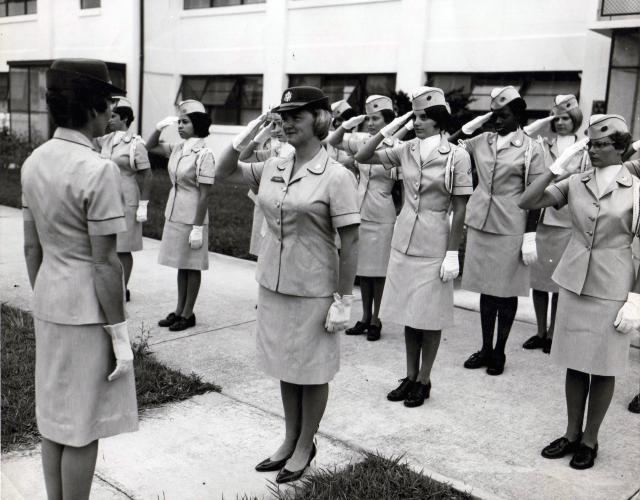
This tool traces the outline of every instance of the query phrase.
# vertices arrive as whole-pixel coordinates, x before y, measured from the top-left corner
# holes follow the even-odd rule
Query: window
[[[640,14],[640,0],[602,0],[601,7],[601,16],[614,16],[635,15]]]
[[[627,121],[632,135],[637,135],[640,131],[640,28],[625,30],[617,30],[613,32],[612,41],[612,47],[607,96],[607,112],[622,115]]]
[[[27,139],[31,143],[39,143],[48,139],[53,131],[53,126],[48,117],[46,101],[46,72],[50,66],[52,61],[25,61],[19,62],[9,61],[9,86],[8,109],[10,116],[10,127],[12,132]],[[125,75],[126,65],[115,63],[107,63],[111,79],[114,85],[125,88]],[[0,100],[2,88],[0,78]]]
[[[100,8],[101,6],[101,0],[80,0],[80,7],[81,9],[85,9]]]
[[[37,11],[37,0],[0,0],[0,17],[17,16],[31,14],[35,14]]]
[[[186,99],[195,99],[201,102],[209,113],[214,124],[225,125],[242,125],[259,116],[262,110],[263,77],[258,75],[242,75],[240,76],[183,76],[182,83],[176,103]]]
[[[578,72],[528,72],[520,73],[430,73],[427,80],[429,85],[441,88],[446,93],[460,88],[464,94],[469,94],[470,98],[468,109],[477,114],[485,113],[490,110],[491,92],[493,88],[510,85],[515,87],[527,103],[527,116],[530,120],[547,116],[554,103],[555,96],[562,94],[573,94],[578,96],[580,85],[580,76]]]
[[[390,96],[395,92],[395,74],[325,74],[321,75],[289,75],[289,86],[295,86],[308,85],[317,87],[322,89],[332,102],[344,99],[357,111],[363,112],[367,96],[374,94]]]
[[[254,4],[261,3],[265,3],[266,0],[183,0],[183,6],[184,10],[192,9],[196,9],[218,7],[241,5]]]
[[[0,73],[0,113],[8,113],[9,86],[9,72]]]

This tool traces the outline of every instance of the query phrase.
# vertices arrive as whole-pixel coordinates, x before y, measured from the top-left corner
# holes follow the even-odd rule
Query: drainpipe
[[[144,77],[144,57],[145,45],[144,38],[145,40],[144,21],[144,0],[139,0],[139,37],[140,35],[139,44],[139,75],[138,98],[138,109],[137,116],[138,134],[142,134],[143,105]]]

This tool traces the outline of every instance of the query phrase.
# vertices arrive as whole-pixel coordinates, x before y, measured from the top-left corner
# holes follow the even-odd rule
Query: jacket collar
[[[518,147],[522,147],[524,143],[525,134],[521,128],[518,128],[515,132],[511,138],[510,142],[512,146]],[[489,144],[492,145],[497,142],[498,134],[497,132],[493,132],[488,134],[487,139]]]
[[[321,175],[325,170],[329,160],[329,156],[325,148],[321,147],[318,153],[308,162],[304,166],[298,170],[293,178],[291,178],[291,174],[295,160],[295,153],[279,160],[276,166],[277,170],[281,172],[286,182],[289,183],[289,178],[292,182],[306,176],[308,171],[309,172],[315,175]]]
[[[94,145],[92,143],[84,134],[75,130],[62,127],[57,127],[52,138],[74,143],[91,149],[95,151]]]
[[[600,199],[620,187],[632,187],[632,180],[630,174],[625,167],[621,165],[614,182],[612,182],[609,186],[599,197]],[[595,177],[595,170],[593,169],[581,174],[581,180],[596,198],[598,198],[597,191],[597,185]]]
[[[191,147],[190,151],[189,151],[185,153],[184,150],[185,141],[180,142],[181,153],[182,155],[187,154],[193,153],[197,153],[206,146],[205,143],[204,138],[199,138]]]

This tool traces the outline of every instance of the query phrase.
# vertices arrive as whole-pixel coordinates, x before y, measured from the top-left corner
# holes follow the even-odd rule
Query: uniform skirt
[[[538,259],[535,263],[531,265],[531,289],[554,293],[558,293],[559,287],[551,278],[551,277],[571,238],[572,230],[569,228],[547,225],[541,222],[538,225],[536,233],[536,243]]]
[[[382,277],[386,276],[389,262],[394,227],[394,223],[381,223],[364,220],[362,220],[359,229],[358,256],[357,275],[365,277]]]
[[[38,428],[43,437],[60,444],[78,447],[85,446],[97,439],[138,430],[137,407],[134,374],[130,373],[112,382],[107,382],[107,377],[114,369],[116,365],[110,337],[101,325],[65,325],[34,319],[36,339],[36,369],[35,377],[36,399],[36,416]]]
[[[260,248],[262,243],[264,231],[263,230],[263,225],[266,224],[264,215],[258,205],[254,205],[252,228],[249,253],[255,256],[259,256]]]
[[[206,270],[209,266],[208,243],[208,225],[203,225],[203,244],[201,248],[196,250],[192,249],[189,244],[189,236],[193,226],[176,222],[169,221],[165,221],[159,252],[158,261],[159,264],[179,269],[202,270]]]
[[[332,380],[339,368],[339,333],[328,333],[324,327],[327,313],[333,301],[333,297],[310,298],[281,294],[260,286],[258,297],[257,326],[257,357],[258,363],[267,375],[286,382],[303,385],[323,384]]]
[[[137,206],[125,206],[125,217],[127,229],[125,232],[119,233],[117,235],[117,252],[122,253],[128,253],[142,250],[143,246],[142,241],[142,223],[136,221]]]
[[[551,353],[551,359],[560,366],[595,375],[610,376],[618,376],[626,373],[631,335],[619,333],[613,325],[618,312],[625,301],[609,300],[576,294],[560,287],[556,322]]]
[[[443,259],[413,256],[406,255],[392,248],[384,291],[382,299],[380,315],[381,319],[417,329],[430,330],[439,330],[453,324],[453,280],[443,283],[439,275]]]
[[[523,235],[503,235],[485,232],[467,226],[467,236],[465,254],[464,270],[462,280],[462,288],[475,292],[500,297],[529,296],[530,281],[529,276],[529,268],[522,263],[521,250]]]

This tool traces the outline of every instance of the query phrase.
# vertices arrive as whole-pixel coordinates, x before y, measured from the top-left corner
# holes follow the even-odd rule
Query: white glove
[[[536,233],[534,232],[528,232],[523,235],[523,241],[521,249],[523,263],[527,266],[533,263],[537,260]]]
[[[260,116],[250,121],[246,127],[233,139],[232,144],[233,148],[240,153],[248,143],[250,139],[250,137],[254,136],[257,129],[263,122],[265,118],[266,114],[261,114]]]
[[[632,149],[636,151],[636,152],[640,151],[640,140],[636,141],[631,144]]]
[[[485,114],[477,117],[463,125],[461,129],[464,134],[469,135],[476,131],[478,129],[490,120],[494,112],[489,112]]]
[[[253,139],[254,142],[258,144],[263,144],[270,138],[272,133],[275,129],[275,124],[272,122],[264,126],[263,126]]]
[[[196,250],[201,248],[203,244],[203,226],[199,226],[193,225],[189,237],[189,244],[192,250]]]
[[[408,121],[413,114],[413,111],[409,111],[403,115],[396,118],[388,124],[383,127],[380,131],[381,135],[386,138],[392,137],[395,132]]]
[[[350,321],[351,307],[354,297],[353,295],[345,295],[341,297],[338,293],[333,293],[334,301],[330,307],[327,314],[325,324],[325,328],[330,334],[341,330],[345,330]]]
[[[353,129],[359,125],[365,120],[366,116],[367,115],[360,115],[353,117],[345,121],[341,124],[341,127],[346,130],[349,131]]]
[[[566,148],[564,152],[548,167],[554,175],[563,175],[567,173],[573,173],[568,167],[572,166],[570,161],[573,156],[579,152],[583,151],[589,141],[588,137],[575,142],[573,145]],[[573,166],[577,169],[581,166],[578,164]]]
[[[147,206],[149,202],[149,200],[139,200],[139,202],[136,213],[136,221],[139,222],[146,222],[147,220]]]
[[[535,121],[528,125],[523,128],[524,132],[528,135],[532,135],[540,130],[549,123],[556,117],[554,116],[547,116],[549,117],[542,118]]]
[[[159,121],[156,125],[156,130],[161,131],[165,128],[174,124],[178,123],[179,119],[177,116],[169,116]]]
[[[440,268],[440,277],[443,282],[447,282],[456,278],[459,274],[459,268],[458,251],[447,251]]]
[[[113,381],[130,372],[133,370],[133,353],[131,348],[126,319],[124,322],[114,325],[103,325],[104,330],[111,336],[113,350],[116,360],[116,368],[108,377],[108,381]]]
[[[413,120],[409,120],[403,127],[409,131],[410,131],[414,129],[414,122]]]
[[[623,306],[620,309],[614,322],[614,326],[619,333],[627,334],[635,332],[640,330],[640,294],[631,292],[629,292],[627,300]]]

